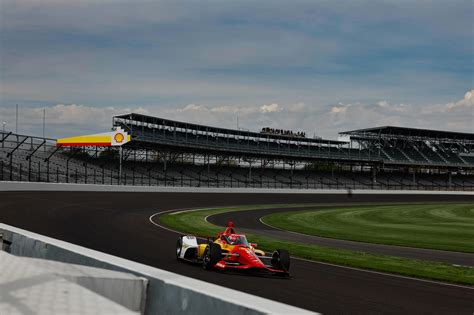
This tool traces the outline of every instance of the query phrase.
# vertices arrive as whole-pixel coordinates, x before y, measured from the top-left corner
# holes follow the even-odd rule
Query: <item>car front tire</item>
[[[222,258],[222,255],[221,248],[218,244],[212,243],[210,243],[206,248],[203,255],[203,267],[205,270],[209,270],[213,268]]]

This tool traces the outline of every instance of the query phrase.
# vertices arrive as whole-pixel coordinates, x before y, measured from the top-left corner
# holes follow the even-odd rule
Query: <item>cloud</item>
[[[256,131],[263,127],[269,127],[287,129],[306,132],[309,137],[313,134],[327,138],[336,139],[338,132],[361,128],[389,125],[418,128],[449,130],[474,133],[474,90],[469,90],[460,100],[441,104],[416,105],[410,104],[392,104],[386,101],[379,101],[372,103],[359,102],[331,104],[303,103],[251,105],[245,106],[219,105],[218,106],[190,104],[176,108],[172,107],[159,108],[153,107],[97,107],[73,104],[62,104],[46,107],[47,127],[47,135],[53,137],[59,137],[104,131],[111,127],[111,116],[132,112],[141,113],[171,119],[226,128],[237,128],[237,119],[241,128]],[[43,108],[20,108],[20,133],[35,135],[41,135]],[[0,107],[0,120],[6,121],[8,130],[14,130],[15,112],[14,107],[4,108]]]
[[[18,133],[36,136],[42,135],[43,111],[46,110],[46,136],[55,138],[60,137],[94,133],[110,129],[111,125],[112,116],[133,112],[145,114],[150,114],[147,109],[140,107],[117,108],[113,107],[96,107],[73,104],[59,104],[52,106],[29,108],[19,107],[18,124]],[[16,114],[15,107],[0,107],[0,122],[6,122],[6,130],[15,131],[15,118]]]
[[[188,104],[190,105],[187,105],[183,108],[181,109],[177,109],[178,112],[199,112],[208,111],[208,110],[205,106],[192,104]]]
[[[275,103],[268,105],[262,105],[260,108],[260,112],[263,113],[268,113],[281,112],[283,109],[281,106]]]
[[[471,91],[466,92],[463,99],[457,102],[452,103],[448,103],[446,106],[447,109],[450,110],[458,108],[464,108],[462,107],[469,108],[473,108],[474,106],[474,90],[469,90]]]
[[[338,106],[334,106],[332,107],[330,112],[333,114],[345,114],[347,110],[351,105],[352,104],[345,105],[341,104]]]
[[[384,99],[401,104],[405,97],[415,102],[430,103],[440,100],[446,102],[450,96],[470,88],[472,80],[472,4],[468,1],[456,1],[447,6],[443,1],[417,2],[383,2],[291,1],[254,2],[210,1],[180,3],[175,1],[117,1],[3,0],[0,15],[1,38],[0,71],[1,107],[25,100],[100,106],[132,104],[162,106],[195,103],[216,106],[231,103],[245,105],[275,103],[281,105],[322,103],[358,100],[369,102]]]

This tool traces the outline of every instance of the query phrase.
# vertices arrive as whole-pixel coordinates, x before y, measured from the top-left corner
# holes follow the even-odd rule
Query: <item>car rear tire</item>
[[[221,248],[218,244],[212,243],[210,243],[206,248],[203,255],[203,267],[205,270],[209,270],[213,268],[222,258],[222,255]]]
[[[179,261],[181,259],[180,254],[181,256],[182,246],[182,237],[181,237],[177,240],[176,251],[176,257]]]
[[[286,250],[282,249],[278,249],[273,253],[271,261],[273,268],[286,271],[289,271],[290,265],[290,259],[289,252]]]

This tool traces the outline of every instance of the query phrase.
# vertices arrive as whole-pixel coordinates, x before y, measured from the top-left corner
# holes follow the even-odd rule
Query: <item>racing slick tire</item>
[[[281,249],[277,249],[272,255],[271,264],[273,268],[286,271],[289,271],[290,265],[290,258],[289,253],[287,250]]]
[[[212,243],[210,243],[206,248],[203,255],[203,267],[205,270],[209,270],[213,268],[222,258],[222,255],[221,248],[218,244]]]
[[[182,236],[178,238],[176,248],[176,256],[177,260],[178,260],[182,259],[180,257],[182,250]]]

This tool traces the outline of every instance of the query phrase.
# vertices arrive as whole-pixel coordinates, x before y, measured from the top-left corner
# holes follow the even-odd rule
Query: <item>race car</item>
[[[257,249],[257,244],[248,242],[245,235],[236,233],[232,222],[229,222],[227,227],[224,232],[219,232],[214,239],[208,239],[208,242],[199,244],[196,237],[191,235],[184,235],[177,239],[176,254],[177,259],[194,263],[202,264],[203,268],[207,270],[215,269],[220,270],[246,271],[281,276],[289,276],[290,259],[288,251],[283,249],[278,249],[274,251],[272,255],[267,256],[265,252]]]

